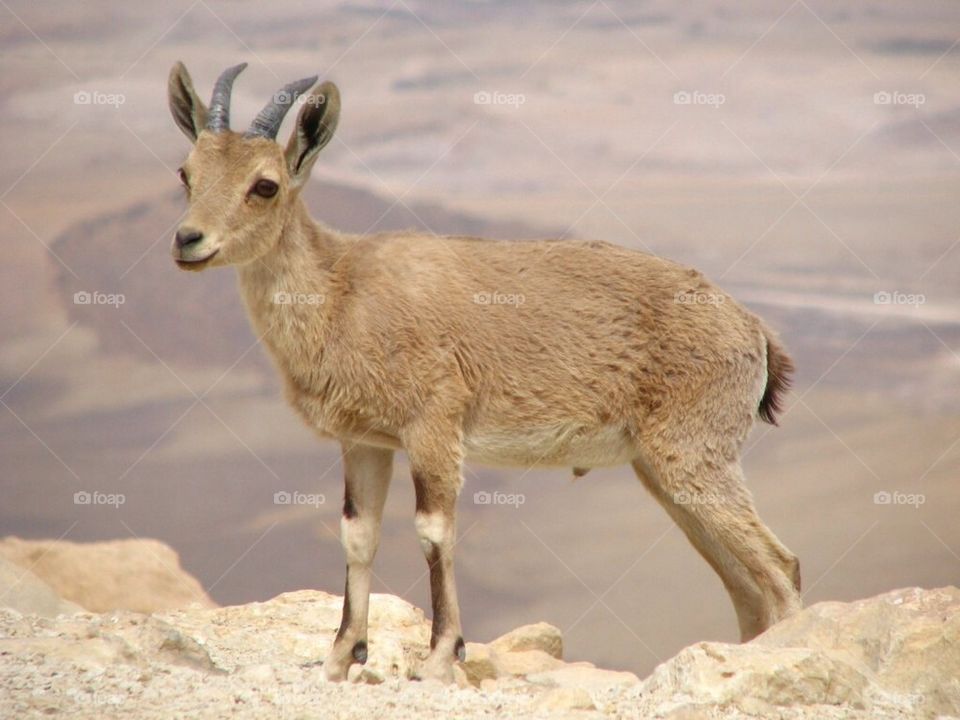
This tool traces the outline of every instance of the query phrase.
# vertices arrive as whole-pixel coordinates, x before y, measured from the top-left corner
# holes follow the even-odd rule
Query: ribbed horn
[[[225,70],[219,77],[215,84],[212,94],[208,116],[207,129],[215,133],[229,130],[230,101],[233,82],[239,73],[247,67],[247,63],[241,63]]]
[[[317,81],[317,75],[287,84],[271,98],[253,121],[244,136],[251,137],[264,137],[270,139],[275,139],[284,118],[299,96],[311,88]]]

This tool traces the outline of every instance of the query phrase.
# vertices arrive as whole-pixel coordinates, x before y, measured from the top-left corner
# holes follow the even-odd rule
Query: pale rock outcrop
[[[632,672],[621,672],[596,668],[587,663],[574,663],[563,667],[534,674],[527,675],[527,680],[531,683],[548,687],[558,687],[579,688],[589,692],[602,692],[610,689],[635,685],[640,679]]]
[[[61,614],[70,614],[83,611],[78,605],[62,599],[49,585],[34,574],[30,569],[22,567],[0,556],[0,605],[13,608],[24,614],[34,614],[44,617],[55,617]]]
[[[497,651],[487,645],[478,643],[468,642],[465,647],[465,659],[462,665],[466,678],[471,685],[481,687],[483,680],[495,680],[502,673],[502,666]]]
[[[545,693],[537,700],[536,707],[543,710],[553,713],[557,711],[578,710],[595,710],[596,706],[590,694],[582,688],[574,687],[564,687],[550,690]]]
[[[371,599],[369,661],[352,669],[349,683],[327,683],[321,666],[339,625],[342,597],[314,591],[289,592],[265,602],[220,608],[192,606],[145,614],[127,610],[93,613],[60,601],[41,581],[0,561],[0,580],[8,583],[0,593],[0,717],[132,718],[149,720],[172,717],[211,718],[395,718],[412,719],[480,718],[663,719],[896,720],[960,716],[960,589],[902,589],[851,603],[830,602],[813,605],[745,645],[703,642],[684,649],[641,682],[631,673],[600,669],[586,662],[563,662],[561,631],[544,623],[518,628],[487,644],[467,643],[466,661],[457,667],[457,686],[408,680],[429,648],[430,624],[422,611],[398,597],[374,594]]]
[[[684,708],[724,708],[763,717],[774,717],[786,708],[793,712],[809,712],[811,716],[833,717],[835,711],[850,717],[934,717],[960,714],[960,589],[952,587],[930,590],[907,588],[851,603],[829,602],[817,604],[786,620],[747,644],[700,643],[685,649],[659,667],[634,693],[649,713]]]
[[[490,643],[492,647],[500,652],[517,652],[538,650],[546,653],[557,659],[563,659],[563,644],[561,631],[556,627],[544,622],[540,622],[517,628],[499,637]]]
[[[506,652],[499,656],[499,664],[501,673],[514,676],[526,677],[534,674],[559,668],[565,665],[561,660],[541,650],[527,650],[529,651]]]
[[[191,605],[214,607],[214,603],[197,580],[181,567],[179,557],[171,547],[157,540],[133,538],[103,542],[78,543],[62,540],[24,540],[13,536],[0,540],[0,556],[31,571],[50,586],[62,598],[95,612],[123,609],[146,613]]]

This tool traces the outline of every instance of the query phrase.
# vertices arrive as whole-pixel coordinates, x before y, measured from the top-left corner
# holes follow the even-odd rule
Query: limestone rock
[[[491,647],[501,653],[540,650],[558,659],[563,659],[563,644],[561,631],[554,626],[544,622],[534,624],[526,625],[511,631],[501,636],[490,643]]]
[[[212,608],[216,605],[196,579],[182,568],[177,553],[165,543],[149,539],[130,539],[90,543],[76,543],[62,540],[38,541],[7,537],[0,541],[0,556],[19,566],[27,568],[44,581],[62,598],[93,612],[104,612],[116,609],[125,609],[145,613],[193,605]]]
[[[455,663],[453,669],[454,683],[460,688],[470,688],[475,686],[470,681],[461,663]]]
[[[724,707],[732,705],[747,713],[754,713],[778,706],[848,705],[861,710],[864,706],[864,692],[869,682],[868,678],[853,666],[829,655],[805,648],[784,648],[774,653],[759,646],[740,646],[717,643],[700,643],[685,649],[668,662],[659,666],[643,685],[643,694],[664,701]]]
[[[933,590],[910,588],[897,590],[872,598],[847,603],[837,602],[820,603],[784,621],[754,640],[752,644],[768,648],[805,647],[828,653],[849,663],[870,677],[889,701],[901,701],[904,706],[925,714],[958,714],[960,710],[960,588],[949,587]]]
[[[634,673],[606,670],[578,665],[567,665],[561,668],[528,675],[526,680],[537,685],[555,686],[571,688],[580,688],[591,692],[602,691],[617,687],[632,685],[639,683],[639,679]]]
[[[331,646],[340,622],[343,601],[342,597],[318,591],[303,590],[282,594],[266,602],[210,609],[184,609],[166,612],[157,616],[189,633],[203,643],[218,666],[231,670],[238,665],[257,663],[319,665]],[[374,678],[409,678],[429,650],[430,624],[421,610],[396,596],[373,593],[370,599],[368,661],[366,667],[376,675],[366,675],[362,682],[372,682]]]
[[[468,681],[473,686],[480,687],[483,681],[488,679],[495,680],[501,673],[499,656],[495,650],[484,644],[468,642],[465,647],[466,655],[462,667]]]
[[[16,608],[0,606],[0,717],[126,717],[150,720],[172,717],[242,720],[266,717],[514,718],[518,720],[618,717],[640,720],[744,720],[897,720],[960,716],[960,589],[906,589],[851,603],[822,603],[806,609],[746,645],[703,642],[684,649],[641,683],[633,673],[599,669],[588,663],[563,663],[560,631],[543,623],[516,629],[488,645],[467,644],[465,661],[454,667],[455,684],[407,681],[429,650],[430,624],[421,610],[391,595],[372,595],[367,665],[351,667],[348,684],[327,682],[321,665],[338,629],[343,598],[314,590],[286,593],[265,602],[223,608],[190,606],[146,614],[125,610],[59,613],[67,607],[44,582],[0,562],[0,581],[6,582],[6,601]]]
[[[83,608],[71,602],[61,599],[51,587],[28,569],[15,564],[0,556],[0,604],[14,609],[23,614],[34,614],[46,617],[55,617],[61,614],[72,614],[78,612],[83,612]]]
[[[684,708],[728,708],[763,717],[789,712],[798,717],[935,717],[941,715],[960,715],[960,590],[953,588],[930,590],[908,588],[852,603],[826,602],[809,607],[746,644],[698,643],[657,667],[636,693],[641,711],[663,713]]]
[[[547,691],[536,703],[538,708],[548,711],[583,710],[596,710],[596,705],[588,692],[582,688],[570,687],[566,688],[557,688]]]
[[[498,656],[501,672],[516,676],[526,676],[563,667],[564,663],[553,656],[540,650],[530,650],[526,651],[510,652]]]

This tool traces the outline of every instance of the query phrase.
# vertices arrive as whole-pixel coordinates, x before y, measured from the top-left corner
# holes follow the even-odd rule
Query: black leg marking
[[[434,649],[447,624],[447,611],[443,589],[443,570],[441,560],[441,553],[438,546],[432,545],[430,551],[427,555],[427,561],[430,569],[431,603],[433,613],[431,639],[430,648]]]
[[[415,491],[415,513],[423,513],[427,512],[431,509],[428,504],[428,499],[426,489],[428,485],[427,477],[414,469],[412,475]]]
[[[367,660],[368,655],[367,642],[362,640],[355,644],[352,650],[352,655],[355,661],[361,664],[365,664]]]
[[[349,583],[349,566],[346,572],[346,576],[343,605],[342,620],[336,638],[338,640],[344,636],[351,622],[351,614]]]
[[[454,654],[457,659],[461,662],[465,662],[465,644],[462,636],[457,639],[454,649]]]
[[[347,519],[352,519],[356,518],[358,514],[352,497],[348,494],[345,496],[343,508],[343,517]]]

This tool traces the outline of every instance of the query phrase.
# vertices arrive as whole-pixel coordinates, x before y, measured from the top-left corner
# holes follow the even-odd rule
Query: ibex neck
[[[292,325],[304,325],[314,328],[323,328],[322,318],[328,314],[334,267],[338,257],[339,238],[336,233],[314,222],[302,200],[298,199],[292,209],[275,247],[261,258],[238,268],[241,290],[256,332],[275,353],[285,351],[272,341],[277,334]]]
[[[322,270],[329,269],[335,261],[334,248],[337,238],[334,232],[315,223],[302,199],[298,198],[295,202],[285,223],[275,247],[258,260],[240,267],[241,278],[276,280],[292,275],[296,275],[309,267],[311,276],[317,268]]]

